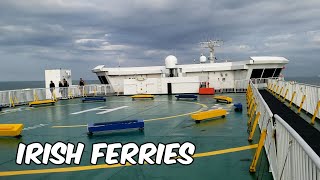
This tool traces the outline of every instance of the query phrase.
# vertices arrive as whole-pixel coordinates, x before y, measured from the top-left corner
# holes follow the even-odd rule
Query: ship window
[[[275,69],[273,68],[271,69],[265,69],[263,74],[262,78],[267,78],[272,77],[273,73],[274,75]]]
[[[102,84],[109,84],[109,83],[105,76],[98,76],[99,79]]]
[[[100,75],[99,77],[98,75],[98,78],[101,84],[103,84],[103,82]]]
[[[254,69],[253,68],[252,73],[250,78],[261,78],[261,75],[263,71],[263,69]]]
[[[279,77],[279,76],[281,72],[282,68],[277,68],[275,72],[273,77]]]

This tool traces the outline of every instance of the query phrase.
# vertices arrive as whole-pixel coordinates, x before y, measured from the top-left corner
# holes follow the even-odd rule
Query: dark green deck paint
[[[81,103],[81,99],[76,99],[57,102],[55,106],[46,106],[30,108],[23,106],[14,109],[5,109],[0,115],[0,123],[23,123],[26,128],[42,125],[37,128],[23,131],[21,140],[0,137],[0,171],[39,169],[59,167],[69,167],[65,165],[58,166],[52,164],[44,165],[16,165],[15,161],[17,148],[19,141],[28,144],[33,142],[54,143],[58,141],[75,143],[82,142],[87,144],[80,165],[90,165],[91,145],[98,142],[105,142],[109,143],[118,142],[135,142],[139,144],[147,142],[160,143],[183,142],[188,141],[196,144],[196,153],[232,148],[240,146],[245,146],[250,144],[247,140],[248,136],[246,123],[248,119],[246,109],[245,94],[222,94],[232,97],[234,103],[241,102],[244,106],[243,113],[235,112],[232,104],[217,103],[211,96],[200,96],[198,101],[182,100],[178,101],[172,96],[156,96],[154,100],[140,100],[132,101],[130,97],[123,96],[117,97],[108,97],[106,102]],[[249,168],[255,149],[207,157],[195,158],[193,163],[187,166],[179,165],[140,165],[108,169],[104,169],[63,173],[51,173],[0,177],[0,179],[60,179],[131,179],[233,179],[258,179],[272,179],[272,175],[268,172],[269,168],[265,155],[259,160],[256,174],[249,174]],[[187,113],[199,110],[201,106],[192,102],[204,104],[209,108],[217,108],[221,107],[227,109],[229,113],[225,119],[217,119],[204,121],[197,125],[189,116],[184,116],[162,120],[146,122],[144,134],[138,131],[129,131],[110,133],[94,136],[89,138],[86,133],[86,127],[64,128],[51,128],[55,126],[81,125],[91,122],[101,122],[134,119],[150,119]],[[95,111],[74,115],[72,113],[102,106],[107,106],[107,108],[114,108],[122,106],[130,107],[101,115]],[[252,144],[258,142],[259,134],[257,130]]]

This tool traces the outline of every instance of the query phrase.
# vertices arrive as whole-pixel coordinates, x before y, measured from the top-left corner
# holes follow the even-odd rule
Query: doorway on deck
[[[168,94],[172,94],[172,84],[171,83],[167,83],[167,90]]]

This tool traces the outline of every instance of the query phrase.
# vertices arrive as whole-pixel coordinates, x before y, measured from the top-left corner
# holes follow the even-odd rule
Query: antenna
[[[205,42],[200,42],[201,47],[208,48],[210,49],[210,58],[209,56],[210,63],[214,63],[216,58],[214,54],[214,48],[216,47],[220,47],[223,43],[223,41],[221,40],[209,40]]]
[[[118,62],[118,67],[120,67],[120,56],[118,54],[117,58]]]

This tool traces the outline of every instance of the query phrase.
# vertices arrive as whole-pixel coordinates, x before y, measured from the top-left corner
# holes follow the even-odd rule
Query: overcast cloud
[[[266,1],[236,0],[199,0],[195,1],[157,0],[112,1],[98,0],[30,0],[26,1],[16,0],[0,0],[0,81],[13,80],[44,80],[44,69],[69,68],[73,71],[73,78],[98,79],[90,70],[101,63],[109,67],[118,66],[119,60],[121,66],[163,65],[165,56],[175,53],[180,64],[185,63],[193,63],[193,59],[198,59],[201,53],[209,54],[207,50],[200,47],[199,42],[211,38],[224,40],[224,45],[216,50],[217,59],[240,60],[246,60],[250,56],[262,56],[266,55],[283,56],[290,60],[285,70],[285,76],[316,76],[320,74],[320,0],[299,1],[285,0],[270,0]]]

